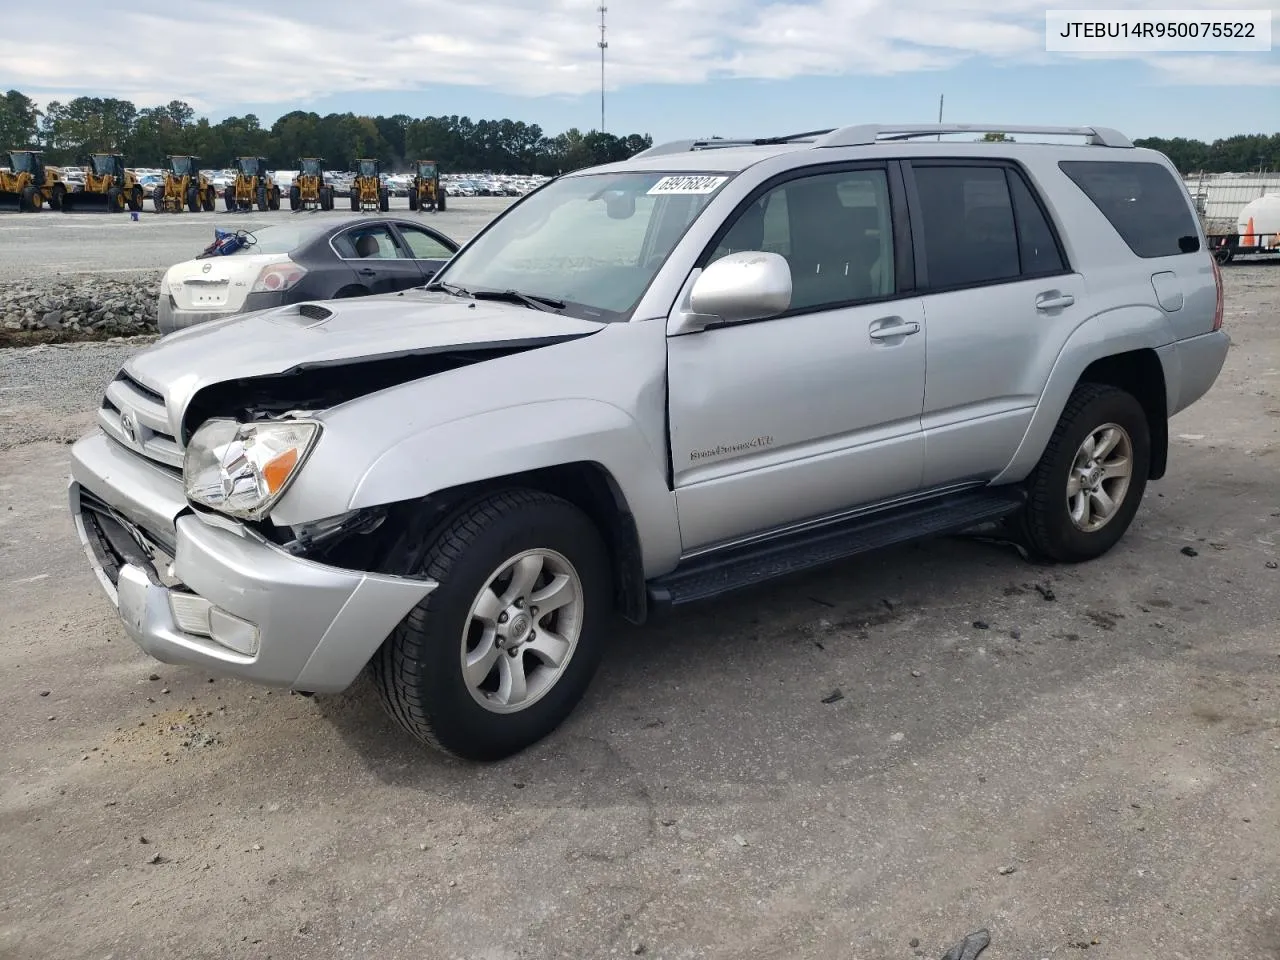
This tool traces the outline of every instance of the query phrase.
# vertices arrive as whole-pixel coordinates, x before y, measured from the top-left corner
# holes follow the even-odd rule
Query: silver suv
[[[1226,359],[1221,281],[1185,188],[1169,160],[1105,128],[996,128],[1022,139],[982,142],[977,126],[856,126],[786,137],[657,145],[625,161],[563,175],[519,200],[468,243],[425,288],[387,296],[283,306],[174,333],[128,361],[105,392],[97,430],[74,445],[70,506],[91,563],[131,637],[151,656],[308,693],[342,691],[367,669],[390,713],[410,734],[459,756],[491,760],[517,751],[553,731],[578,703],[617,624],[888,545],[999,521],[1035,555],[1057,562],[1085,561],[1106,553],[1130,526],[1148,482],[1166,473],[1169,418],[1208,391]]]

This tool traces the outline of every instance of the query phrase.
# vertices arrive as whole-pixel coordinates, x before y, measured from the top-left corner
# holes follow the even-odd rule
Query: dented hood
[[[164,396],[174,428],[189,400],[199,390],[214,383],[381,358],[464,349],[536,347],[588,335],[606,325],[504,302],[476,301],[433,292],[416,292],[292,305],[205,323],[171,334],[127,361],[123,369],[134,379]]]

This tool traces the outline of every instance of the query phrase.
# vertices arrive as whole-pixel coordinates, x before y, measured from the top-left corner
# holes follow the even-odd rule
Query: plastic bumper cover
[[[128,502],[128,493],[155,487],[162,478],[180,492],[180,480],[123,451],[100,433],[82,439],[72,448],[73,478],[69,487],[70,507],[81,543],[102,586],[116,607],[126,633],[146,652],[162,662],[193,665],[260,684],[324,693],[342,690],[353,682],[382,641],[421,599],[437,587],[434,582],[334,568],[296,557],[242,529],[214,525],[187,511],[177,516],[170,531],[144,529],[130,517],[164,515],[174,504],[148,506]]]

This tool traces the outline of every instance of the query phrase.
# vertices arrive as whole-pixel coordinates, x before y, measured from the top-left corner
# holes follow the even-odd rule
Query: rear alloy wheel
[[[1123,536],[1138,511],[1150,470],[1150,429],[1143,407],[1133,395],[1109,385],[1085,383],[1076,387],[1037,467],[1028,480],[1029,499],[1021,520],[1023,542],[1034,555],[1057,562],[1083,562],[1106,554]]]
[[[592,522],[574,505],[543,492],[519,490],[493,495],[462,512],[428,549],[420,572],[441,584],[392,632],[370,664],[385,709],[405,729],[420,740],[467,760],[498,760],[526,748],[554,731],[578,705],[597,667],[613,607],[608,552]]]

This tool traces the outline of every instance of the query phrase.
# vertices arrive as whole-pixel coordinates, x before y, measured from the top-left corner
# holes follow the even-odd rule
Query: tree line
[[[593,130],[585,133],[575,128],[552,137],[538,126],[510,120],[476,120],[455,115],[414,118],[404,114],[380,116],[292,111],[265,128],[253,113],[212,123],[179,99],[163,106],[139,108],[126,99],[88,97],[51,102],[43,112],[23,93],[11,89],[0,100],[0,150],[35,147],[44,150],[49,163],[79,163],[87,152],[123,153],[132,166],[161,166],[168,154],[193,154],[210,167],[229,167],[237,156],[266,156],[275,167],[290,167],[299,156],[322,156],[331,168],[351,169],[357,157],[378,157],[393,170],[404,169],[416,159],[437,159],[447,171],[553,175],[593,164],[622,160],[653,144],[651,136],[638,134],[619,136]],[[1134,144],[1165,152],[1182,173],[1280,171],[1280,135],[1240,134],[1208,143],[1188,138],[1139,138]]]
[[[323,157],[329,169],[353,169],[356,158],[377,157],[388,171],[406,170],[416,159],[435,159],[444,171],[554,175],[587,166],[624,159],[652,145],[651,136],[638,134],[619,136],[595,130],[583,132],[575,128],[551,137],[539,125],[510,120],[476,120],[463,116],[379,116],[291,111],[264,128],[255,114],[227,118],[217,123],[196,116],[192,106],[178,99],[163,106],[138,108],[126,99],[88,97],[50,102],[42,112],[28,96],[11,89],[0,100],[0,149],[41,149],[50,164],[80,164],[87,153],[122,153],[130,166],[163,166],[167,155],[198,155],[204,167],[231,167],[236,156],[264,156],[277,168],[291,168],[299,157]]]

